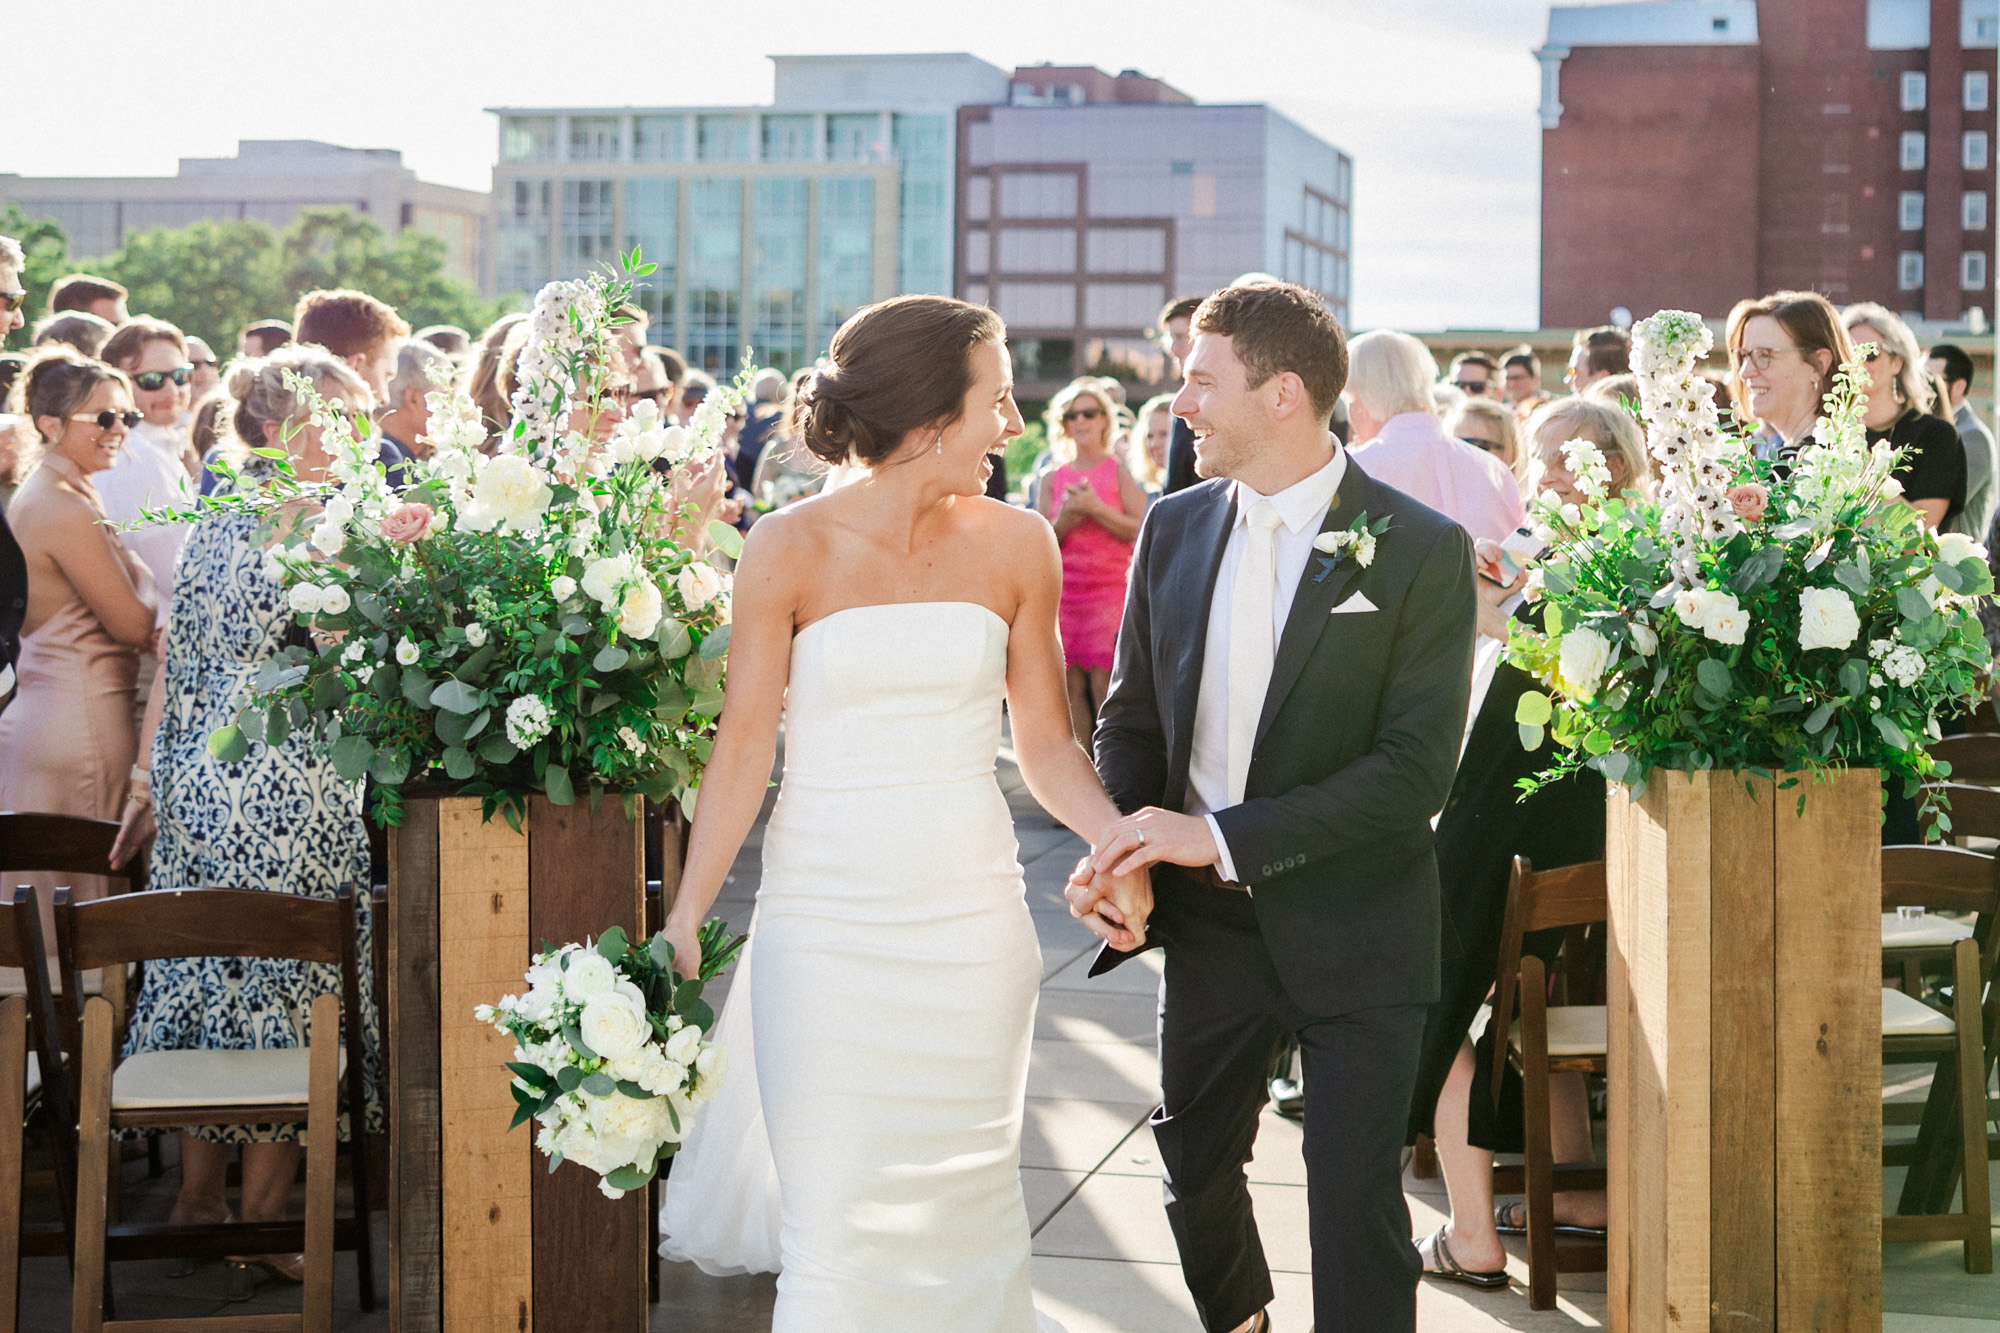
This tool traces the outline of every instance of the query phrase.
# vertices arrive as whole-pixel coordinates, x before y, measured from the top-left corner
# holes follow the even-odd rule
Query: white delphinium
[[[1660,465],[1661,524],[1669,541],[1669,562],[1675,583],[1685,588],[1699,583],[1698,545],[1728,540],[1742,528],[1727,499],[1728,471],[1717,461],[1723,454],[1718,417],[1709,385],[1695,374],[1695,367],[1713,345],[1713,335],[1697,314],[1671,310],[1658,313],[1634,326],[1631,362],[1638,384],[1641,408],[1648,422],[1648,448]]]
[[[569,359],[588,350],[578,327],[597,329],[603,325],[601,292],[588,280],[552,281],[540,289],[529,317],[527,334],[516,368],[516,388],[511,404],[515,424],[521,428],[518,436],[512,427],[503,436],[502,449],[521,449],[540,457],[550,453],[569,424]]]
[[[468,393],[455,387],[451,362],[446,358],[435,358],[426,364],[425,375],[432,388],[425,396],[428,419],[424,437],[433,455],[441,451],[460,455],[483,447],[488,433],[481,412]]]

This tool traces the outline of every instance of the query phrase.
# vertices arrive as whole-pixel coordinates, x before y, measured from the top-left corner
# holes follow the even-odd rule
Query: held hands
[[[1120,951],[1132,951],[1145,941],[1145,922],[1153,907],[1149,866],[1161,862],[1197,867],[1218,864],[1221,854],[1206,820],[1149,806],[1106,827],[1091,855],[1081,859],[1065,887],[1072,914]]]
[[[1073,871],[1065,888],[1072,915],[1120,952],[1133,952],[1145,944],[1145,924],[1153,905],[1149,872],[1142,870],[1121,877],[1095,872],[1091,855],[1083,857]]]

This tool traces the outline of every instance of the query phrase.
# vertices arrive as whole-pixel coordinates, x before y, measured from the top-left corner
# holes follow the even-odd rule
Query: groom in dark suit
[[[1245,1178],[1274,1049],[1289,1037],[1303,1049],[1314,1300],[1318,1333],[1413,1331],[1419,1266],[1400,1180],[1400,1157],[1426,1009],[1439,990],[1440,898],[1430,822],[1449,791],[1466,718],[1475,630],[1473,551],[1464,530],[1405,494],[1370,480],[1326,428],[1348,370],[1344,335],[1317,295],[1286,283],[1217,291],[1193,316],[1194,344],[1173,410],[1194,429],[1202,484],[1157,502],[1138,540],[1111,686],[1095,731],[1096,766],[1125,817],[1108,831],[1070,883],[1072,910],[1095,929],[1120,912],[1099,894],[1099,871],[1156,864],[1147,947],[1166,949],[1160,1030],[1163,1104],[1153,1118],[1184,1275],[1207,1330],[1265,1333],[1272,1290]],[[1129,958],[1106,946],[1092,974]]]

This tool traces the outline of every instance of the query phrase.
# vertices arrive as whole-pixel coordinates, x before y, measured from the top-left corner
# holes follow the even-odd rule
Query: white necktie
[[[1274,664],[1275,531],[1283,520],[1269,500],[1259,499],[1247,509],[1247,543],[1235,576],[1229,620],[1227,782],[1228,802],[1232,805],[1243,802],[1257,729]]]

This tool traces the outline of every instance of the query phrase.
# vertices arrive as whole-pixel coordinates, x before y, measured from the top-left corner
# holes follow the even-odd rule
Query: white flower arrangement
[[[726,1077],[726,1052],[704,1036],[714,1023],[713,1009],[701,998],[702,987],[735,958],[745,937],[729,938],[725,923],[711,919],[699,934],[703,960],[697,978],[682,981],[673,974],[673,949],[663,933],[637,948],[619,927],[610,928],[594,943],[568,944],[541,952],[526,972],[527,993],[475,1008],[474,1017],[511,1035],[517,1044],[508,1068],[517,1108],[512,1125],[537,1121],[536,1147],[556,1166],[566,1159],[599,1174],[599,1190],[613,1200],[648,1183],[692,1129],[695,1108],[713,1096]]]

